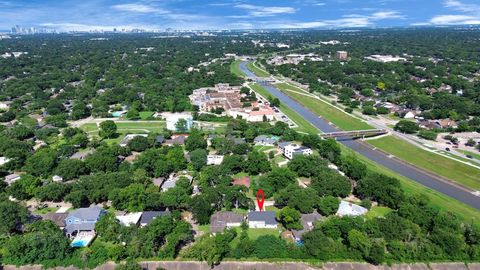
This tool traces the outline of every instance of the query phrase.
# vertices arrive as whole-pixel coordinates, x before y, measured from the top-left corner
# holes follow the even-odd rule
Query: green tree
[[[335,214],[338,209],[340,201],[338,198],[331,196],[327,196],[322,198],[321,198],[318,204],[318,209],[321,214],[327,216]]]
[[[411,121],[405,120],[401,120],[395,125],[394,130],[404,133],[411,134],[418,132],[420,129],[417,123]]]
[[[73,159],[62,159],[55,170],[55,174],[62,176],[65,181],[71,180],[72,179],[77,178],[81,175],[87,174],[89,171],[84,161]]]
[[[127,145],[133,151],[140,152],[144,151],[151,146],[149,141],[148,138],[141,136],[137,136],[130,140]]]
[[[250,174],[254,175],[258,175],[258,174],[267,172],[271,169],[267,156],[263,153],[256,151],[252,151],[254,152],[249,153],[247,157],[247,159],[244,164],[244,170]]]
[[[185,144],[185,149],[190,152],[196,149],[206,149],[207,147],[207,142],[204,137],[202,133],[198,130],[193,128],[188,138],[186,139]]]
[[[298,230],[303,228],[299,221],[300,221],[300,212],[294,209],[287,206],[280,210],[281,211],[277,213],[277,218],[282,224],[286,229],[296,229]]]
[[[25,161],[24,171],[35,176],[39,176],[46,177],[51,174],[56,165],[57,161],[57,155],[56,151],[50,148],[41,148]]]
[[[108,121],[101,122],[100,125],[100,129],[99,133],[100,137],[104,138],[105,139],[112,138],[117,135],[116,134],[117,130],[117,126],[114,121],[110,120],[106,120]]]
[[[27,221],[28,216],[28,212],[26,208],[18,203],[7,200],[0,202],[0,235],[7,235],[11,234],[21,227],[19,226]]]
[[[178,119],[178,120],[175,124],[176,131],[179,132],[183,133],[188,131],[188,125],[187,120],[186,120],[182,118],[180,119]]]
[[[207,164],[207,151],[203,149],[195,149],[197,150],[193,150],[190,154],[190,159],[192,164],[195,169],[195,170],[199,171],[202,168]]]

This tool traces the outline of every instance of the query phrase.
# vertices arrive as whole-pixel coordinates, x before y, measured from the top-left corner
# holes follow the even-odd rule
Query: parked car
[[[446,147],[448,148],[445,148],[446,151],[450,151],[450,148]]]

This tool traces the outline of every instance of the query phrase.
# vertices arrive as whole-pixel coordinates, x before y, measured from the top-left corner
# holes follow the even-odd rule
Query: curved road
[[[440,177],[420,169],[394,158],[389,157],[389,155],[377,150],[372,149],[360,142],[350,139],[340,139],[339,142],[358,153],[373,161],[423,185],[460,201],[476,209],[480,210],[480,197],[473,195],[471,190],[450,182]],[[241,62],[240,68],[249,78],[260,82],[263,87],[274,96],[278,98],[282,103],[290,108],[321,131],[326,133],[342,131],[337,128],[330,125],[329,123],[294,100],[269,83],[261,82],[265,80],[258,77],[246,67],[247,62]]]

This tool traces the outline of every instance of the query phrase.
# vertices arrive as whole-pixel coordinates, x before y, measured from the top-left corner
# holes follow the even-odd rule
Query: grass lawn
[[[260,152],[264,152],[275,148],[274,146],[268,146],[256,145],[252,148],[255,150]]]
[[[143,120],[148,120],[148,118],[152,117],[154,113],[155,112],[149,111],[145,111],[143,112],[139,112],[140,118]]]
[[[89,123],[82,125],[80,128],[86,132],[98,131],[98,127],[96,123]]]
[[[132,121],[130,122],[116,122],[118,130],[118,137],[110,139],[105,139],[104,141],[110,144],[116,144],[120,142],[124,138],[126,134],[146,134],[151,132],[160,133],[162,132],[165,126],[165,122],[156,121],[154,122],[140,122]],[[90,136],[98,136],[99,129],[95,123],[88,123],[81,126],[80,128],[89,133]]]
[[[370,160],[362,156],[357,154],[350,149],[342,145],[341,146],[343,155],[355,155],[360,160],[365,163],[370,170],[392,177],[394,177],[400,180],[403,190],[408,194],[420,194],[428,197],[432,206],[441,209],[455,213],[466,222],[480,222],[480,211],[477,210],[471,207],[448,196],[428,188],[416,182]]]
[[[162,132],[166,125],[165,122],[158,121],[146,122],[141,122],[132,121],[128,122],[116,122],[117,127],[120,133],[136,133],[157,132]],[[94,123],[88,123],[81,126],[80,128],[85,131],[91,133],[97,132],[100,128]]]
[[[240,69],[239,64],[243,61],[239,60],[236,60],[232,62],[230,66],[230,72],[234,74],[239,77],[243,77],[245,76],[243,72]]]
[[[384,217],[384,216],[392,211],[393,210],[387,207],[377,206],[373,206],[366,215],[367,219],[371,219],[379,217]]]
[[[456,150],[466,155],[470,155],[474,158],[480,160],[480,152],[475,153],[475,152],[468,151],[464,150]]]
[[[204,225],[199,225],[198,228],[199,230],[205,233],[208,233],[210,229],[210,225],[208,224]]]
[[[270,75],[270,74],[262,69],[259,68],[253,64],[255,62],[249,62],[247,65],[248,69],[252,71],[256,76],[261,77],[269,77]]]
[[[373,140],[369,140],[368,143],[382,150],[419,167],[433,172],[439,175],[456,182],[476,190],[480,190],[480,170],[464,164],[436,154],[424,150],[400,139],[390,136],[385,137]]]
[[[298,89],[286,84],[277,84],[276,86],[286,94],[288,95],[318,115],[322,116],[323,118],[332,123],[339,128],[346,131],[357,130],[362,130],[370,129],[374,128],[362,121],[353,117],[346,113],[318,99],[310,97],[300,93]]]
[[[279,109],[288,117],[294,122],[298,125],[298,127],[294,129],[300,132],[302,132],[316,134],[318,134],[320,131],[299,115],[295,112],[286,106],[284,106],[280,105]],[[268,99],[269,96],[271,96],[269,92],[258,84],[251,84],[250,87],[258,94],[259,94],[265,98]]]

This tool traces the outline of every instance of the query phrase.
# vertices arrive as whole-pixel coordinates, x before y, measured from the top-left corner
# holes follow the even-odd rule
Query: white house
[[[248,224],[249,228],[267,228],[276,229],[278,225],[278,224],[275,218],[275,212],[271,211],[253,211],[248,213]]]
[[[207,165],[219,165],[223,162],[224,156],[222,155],[208,155],[207,158]]]
[[[147,137],[149,136],[146,134],[127,134],[122,140],[120,143],[120,146],[125,147],[127,146],[129,141],[130,141],[134,138],[138,136]]]
[[[341,201],[338,209],[336,215],[339,216],[359,216],[367,213],[368,209],[365,208],[355,204],[345,201]]]
[[[121,225],[129,227],[130,226],[134,225],[134,226],[139,224],[139,222],[142,216],[142,212],[134,212],[136,213],[132,213],[120,215],[116,215],[116,219],[118,220]]]
[[[193,124],[193,118],[191,114],[192,113],[161,113],[162,117],[165,118],[166,122],[166,127],[168,130],[177,131],[177,122],[181,119],[185,120],[186,122],[186,130],[190,130],[192,128]]]
[[[284,147],[284,156],[289,159],[293,159],[294,156],[299,155],[311,155],[313,152],[310,148],[298,145],[299,144],[289,144]]]

